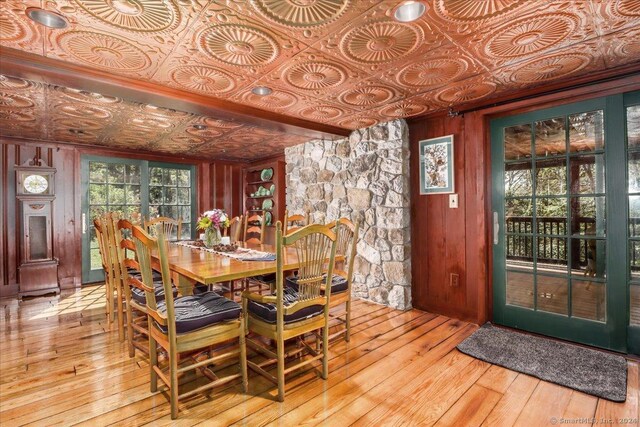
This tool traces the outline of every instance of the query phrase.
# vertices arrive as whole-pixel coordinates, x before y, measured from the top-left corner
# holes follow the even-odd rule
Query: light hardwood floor
[[[88,287],[74,293],[19,302],[14,300],[1,300],[0,335],[0,422],[2,426],[37,425],[227,425],[348,425],[371,426],[375,425],[520,426],[551,425],[552,420],[584,418],[585,422],[571,425],[589,425],[586,419],[615,420],[639,418],[639,363],[629,362],[628,395],[626,403],[616,404],[479,361],[456,351],[455,346],[476,329],[475,325],[415,310],[402,312],[361,301],[354,302],[352,342],[337,342],[331,347],[330,378],[324,382],[312,371],[304,371],[288,382],[285,403],[275,402],[276,388],[261,377],[251,376],[249,394],[243,394],[237,384],[207,396],[193,398],[182,405],[179,419],[173,422],[169,418],[170,407],[165,395],[149,393],[148,364],[139,356],[129,359],[125,344],[118,342],[117,332],[104,321],[104,287]]]

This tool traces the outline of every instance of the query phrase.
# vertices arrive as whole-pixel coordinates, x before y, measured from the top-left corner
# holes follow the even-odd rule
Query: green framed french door
[[[82,283],[90,283],[105,280],[93,222],[94,218],[107,212],[117,212],[126,217],[138,214],[144,218],[163,216],[174,218],[181,218],[183,222],[181,238],[193,238],[192,224],[196,208],[195,166],[190,165],[174,164],[122,158],[112,158],[86,155],[81,158],[82,230]]]
[[[627,230],[628,219],[627,200],[625,117],[623,95],[615,95],[498,119],[491,120],[493,239],[494,321],[499,324],[626,353],[629,309]]]

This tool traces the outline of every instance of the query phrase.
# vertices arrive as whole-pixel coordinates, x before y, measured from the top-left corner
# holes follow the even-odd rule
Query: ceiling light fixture
[[[207,129],[207,126],[202,124],[196,124],[192,126],[194,127],[193,128],[200,131]]]
[[[272,93],[272,89],[268,87],[264,86],[257,86],[252,89],[252,93],[256,95],[263,96],[269,95]]]
[[[70,127],[69,132],[76,135],[81,135],[85,133],[84,130],[80,129],[75,129],[71,128]]]
[[[412,0],[402,1],[404,2],[397,6],[394,12],[394,17],[397,21],[402,22],[412,22],[418,19],[425,13],[426,9],[425,4],[421,1]]]
[[[63,16],[55,12],[50,11],[39,8],[27,8],[26,11],[27,16],[32,20],[44,26],[55,29],[62,29],[68,27],[68,20]]]

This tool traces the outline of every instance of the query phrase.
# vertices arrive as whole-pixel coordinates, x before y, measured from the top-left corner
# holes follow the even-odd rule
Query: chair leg
[[[157,390],[157,384],[158,376],[154,368],[158,365],[157,344],[155,339],[149,334],[149,353],[150,375],[150,391],[154,394]],[[151,321],[151,319],[148,320]]]
[[[117,310],[118,331],[119,341],[122,342],[125,340],[124,331],[124,320],[123,293],[122,286],[116,283]]]
[[[107,301],[107,305],[108,319],[109,323],[113,323],[115,319],[114,302],[114,290],[110,279],[108,277],[105,282],[106,283]]]
[[[277,336],[277,368],[278,390],[278,399],[280,402],[284,402],[285,390],[285,375],[284,371],[285,369],[284,340],[282,336]]]
[[[243,392],[246,393],[248,392],[248,384],[247,361],[246,342],[245,331],[244,320],[241,316],[240,321],[240,334],[239,338],[240,356],[240,367],[242,378],[242,382]]]
[[[329,333],[328,318],[323,331],[323,344],[322,348],[323,354],[323,366],[322,377],[325,381],[328,377],[329,372],[328,363],[328,353]]]
[[[132,310],[130,305],[127,301],[126,308],[127,338],[129,350],[129,356],[134,358],[135,354],[135,349],[133,345],[133,333],[134,335],[132,324],[133,320],[132,315]]]
[[[349,342],[350,338],[350,331],[351,311],[351,298],[350,295],[347,299],[346,304],[346,329],[345,338],[346,342]]]
[[[171,346],[169,351],[170,375],[170,393],[171,415],[171,419],[176,419],[178,415],[178,371],[178,356],[173,346]]]

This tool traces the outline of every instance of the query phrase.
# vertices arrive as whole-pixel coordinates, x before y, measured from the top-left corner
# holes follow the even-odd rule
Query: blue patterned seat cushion
[[[347,279],[337,274],[332,275],[331,293],[334,294],[340,293],[347,290],[348,286]],[[298,280],[296,276],[293,276],[286,278],[286,286],[298,291],[298,285],[297,280]],[[326,279],[326,275],[322,276],[327,280]]]
[[[248,279],[253,280],[254,280],[265,283],[275,283],[276,277],[275,273],[270,273],[268,274],[261,275],[255,276],[253,276]]]
[[[130,275],[141,281],[142,281],[142,277],[141,273],[137,270],[131,268],[127,268],[129,275]],[[153,270],[152,271],[152,277],[154,282],[161,280],[162,280],[162,276],[160,272]]]
[[[146,296],[144,291],[136,287],[131,287],[132,299],[133,299],[142,305],[146,305]],[[155,288],[156,302],[157,303],[164,301],[165,297],[164,289],[162,281],[155,281],[154,284]],[[177,289],[173,287],[173,291],[174,299],[177,295]]]
[[[261,303],[250,300],[248,300],[247,310],[267,323],[276,323],[276,319],[277,307],[275,303]],[[286,315],[284,318],[284,323],[291,323],[323,314],[323,305],[314,305],[312,306],[306,307],[290,315]],[[284,307],[289,306],[298,300],[298,294],[296,290],[289,288],[284,288]]]
[[[241,312],[241,306],[237,303],[217,294],[214,292],[206,292],[197,295],[178,297],[174,301],[176,329],[177,333],[184,333],[194,331],[201,328],[225,321],[239,319]],[[157,307],[159,312],[163,314],[166,313],[166,304],[163,300]],[[166,328],[159,325],[157,326],[166,333]]]

